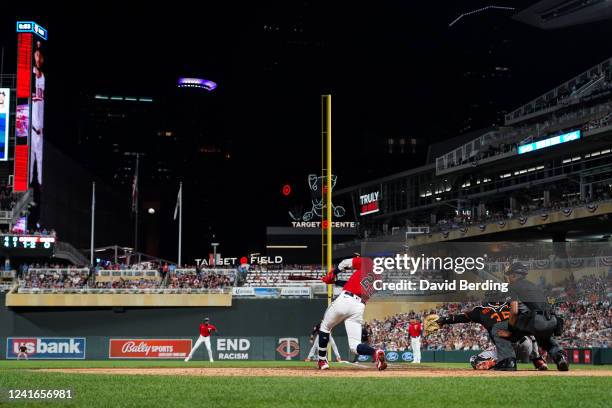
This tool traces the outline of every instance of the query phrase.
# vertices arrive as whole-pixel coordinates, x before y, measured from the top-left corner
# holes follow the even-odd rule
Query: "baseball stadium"
[[[606,1],[540,0],[493,5],[478,1],[449,5],[356,5],[350,10],[322,2],[264,2],[238,11],[225,4],[172,4],[147,16],[120,3],[82,5],[11,5],[0,19],[0,261],[0,406],[149,407],[417,406],[422,407],[607,407],[612,396],[612,53],[608,43],[612,6]]]

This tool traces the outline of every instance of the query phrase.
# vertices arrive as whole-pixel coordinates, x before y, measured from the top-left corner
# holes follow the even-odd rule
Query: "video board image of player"
[[[45,86],[45,56],[41,41],[36,41],[33,54],[33,68],[32,66],[33,78],[32,103],[30,145],[30,161],[29,182],[31,185],[34,180],[34,170],[36,170],[36,180],[40,186],[42,183],[44,120]]]
[[[29,104],[19,104],[16,108],[16,117],[15,134],[17,138],[27,138],[29,129]]]
[[[10,109],[10,89],[6,88],[0,88],[0,161],[6,161],[8,157],[8,140]]]

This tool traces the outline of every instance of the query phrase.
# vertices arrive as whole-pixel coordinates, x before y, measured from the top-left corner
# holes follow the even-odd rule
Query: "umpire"
[[[525,335],[532,334],[540,345],[551,355],[559,371],[568,371],[569,366],[564,352],[552,335],[561,335],[563,322],[561,318],[554,315],[544,293],[531,282],[526,279],[529,270],[526,265],[517,261],[509,266],[505,272],[511,298],[511,315],[508,326],[511,335],[521,334]]]

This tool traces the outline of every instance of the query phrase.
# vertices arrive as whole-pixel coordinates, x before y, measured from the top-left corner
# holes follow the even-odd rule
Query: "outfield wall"
[[[16,359],[21,344],[26,346],[29,359],[49,360],[53,359],[72,360],[181,360],[186,357],[197,339],[196,337],[166,337],[160,336],[153,338],[95,336],[81,337],[0,337],[1,359]],[[306,336],[293,337],[251,336],[213,336],[211,343],[214,361],[266,361],[276,360],[295,361],[304,360],[309,354],[312,344]],[[567,351],[570,364],[612,364],[612,352],[608,349],[572,349]],[[467,368],[471,356],[476,354],[480,351],[422,351],[422,362],[465,363]],[[386,359],[392,363],[412,362],[413,356],[412,351],[386,351]],[[354,357],[348,350],[347,337],[336,335],[335,339],[342,359],[352,361]],[[209,357],[203,344],[193,356],[193,361],[207,361]],[[360,362],[370,361],[370,357],[359,357]]]
[[[175,336],[184,337],[197,335],[199,323],[206,317],[210,317],[212,323],[217,326],[221,335],[228,336],[239,336],[247,334],[251,336],[275,336],[280,337],[309,335],[313,325],[320,321],[327,305],[327,299],[233,299],[232,307],[127,307],[123,308],[97,307],[45,307],[5,307],[5,294],[0,294],[0,337],[23,336],[62,336],[66,337],[113,336],[123,337],[130,336]],[[338,335],[344,335],[343,327]]]
[[[305,359],[311,346],[308,337],[313,325],[320,321],[327,304],[326,299],[234,299],[232,307],[174,308],[9,308],[4,305],[4,294],[0,294],[0,359],[7,359],[7,353],[17,343],[24,342],[42,352],[38,355],[45,358],[108,359],[111,339],[115,341],[120,358],[152,358],[141,354],[148,347],[175,353],[185,353],[197,338],[199,322],[207,315],[219,329],[219,335],[213,337],[213,352],[216,360],[264,360]],[[422,362],[467,362],[476,351],[423,351]],[[612,350],[599,349],[588,352],[570,350],[570,361],[578,363],[612,364]],[[342,357],[350,359],[344,326],[340,325],[333,332]],[[392,362],[411,361],[411,352],[398,352],[394,354],[386,353]],[[202,346],[195,355],[194,360],[207,360],[206,349]],[[170,357],[166,355],[158,358],[184,358],[177,355]],[[67,345],[66,353],[62,353],[61,345]]]

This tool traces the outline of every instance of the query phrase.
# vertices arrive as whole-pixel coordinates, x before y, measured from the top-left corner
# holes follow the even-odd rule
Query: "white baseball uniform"
[[[30,182],[32,182],[34,163],[36,161],[37,177],[39,185],[42,185],[42,171],[43,149],[44,115],[44,103],[45,81],[45,76],[41,73],[40,77],[35,77],[35,94],[32,100],[32,117],[30,145],[31,152],[30,157]]]
[[[201,323],[200,326],[200,335],[185,361],[186,362],[190,361],[193,355],[202,343],[204,343],[208,352],[210,362],[214,362],[213,355],[211,347],[211,342],[210,338],[212,333],[217,330],[215,326],[207,323]]]
[[[420,363],[421,361],[421,337],[411,337],[411,346],[413,353],[413,363]]]
[[[340,323],[344,322],[349,344],[349,348],[352,353],[358,354],[357,347],[361,342],[362,327],[364,320],[365,303],[369,297],[368,289],[373,291],[373,288],[368,287],[369,280],[368,278],[371,272],[371,261],[367,258],[355,257],[355,258],[343,260],[339,265],[339,269],[343,270],[353,268],[355,271],[344,285],[343,290],[327,309],[322,320],[320,330],[326,333],[331,333],[334,327]],[[363,266],[362,263],[368,263]]]

